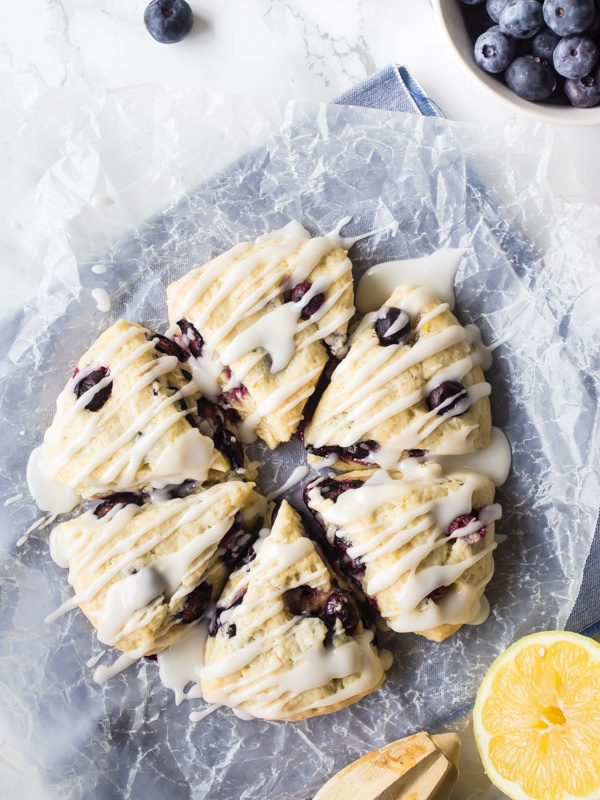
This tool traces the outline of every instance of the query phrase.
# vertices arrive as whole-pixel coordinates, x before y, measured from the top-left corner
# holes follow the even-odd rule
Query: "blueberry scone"
[[[501,516],[500,506],[494,503],[494,486],[489,479],[471,470],[444,475],[438,464],[413,464],[406,473],[389,474],[382,470],[360,470],[339,475],[330,474],[308,484],[305,493],[306,503],[324,530],[328,551],[334,563],[357,582],[393,630],[400,632],[415,632],[435,641],[442,641],[465,623],[472,622],[479,614],[483,592],[493,573],[494,521]]]
[[[450,311],[447,303],[442,303],[430,290],[410,285],[398,286],[381,311],[366,315],[351,337],[348,355],[335,369],[332,378],[304,432],[309,463],[317,467],[327,465],[342,469],[353,469],[366,465],[379,465],[386,469],[397,469],[402,458],[419,453],[458,455],[486,447],[490,440],[491,418],[489,399],[490,385],[485,381],[481,365],[481,352],[474,345],[473,328],[463,328]]]
[[[291,223],[282,230],[266,236],[254,243],[241,243],[172,284],[167,290],[170,323],[178,328],[179,341],[194,351],[195,356],[213,364],[219,362],[219,382],[228,400],[244,421],[249,434],[256,433],[272,449],[292,436],[299,424],[305,403],[313,392],[330,355],[339,355],[345,343],[348,321],[354,314],[351,263],[335,235],[313,238],[299,223]]]
[[[79,606],[97,630],[100,642],[114,646],[135,658],[161,651],[186,632],[186,626],[200,618],[223,588],[230,567],[235,567],[257,536],[266,501],[254,492],[252,483],[231,480],[189,495],[160,502],[145,503],[142,495],[131,493],[114,494],[90,511],[55,528],[51,536],[51,552],[57,563],[69,569],[69,581],[76,593],[51,618]]]
[[[81,497],[88,498],[152,485],[158,487],[190,480],[200,483],[221,478],[230,470],[240,470],[244,466],[241,445],[234,435],[220,420],[213,404],[201,397],[185,365],[186,356],[177,344],[136,324],[121,320],[104,332],[81,358],[73,376],[58,397],[55,417],[45,436],[43,450],[43,471],[47,477],[69,487]]]
[[[296,720],[340,710],[378,688],[385,678],[384,666],[374,646],[373,633],[363,627],[358,606],[351,593],[339,587],[309,538],[304,537],[299,515],[284,501],[280,507],[269,535],[257,541],[255,558],[230,576],[210,624],[201,679],[204,700],[236,708],[253,717],[268,719]]]

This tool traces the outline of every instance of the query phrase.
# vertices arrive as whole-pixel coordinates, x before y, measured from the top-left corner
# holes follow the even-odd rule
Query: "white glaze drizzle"
[[[448,535],[448,526],[456,517],[472,513],[472,493],[480,481],[477,475],[468,473],[453,475],[462,481],[462,485],[445,495],[402,512],[396,512],[390,522],[372,523],[366,522],[377,508],[409,495],[413,491],[454,476],[442,474],[440,465],[434,463],[419,465],[414,458],[402,463],[406,468],[403,478],[394,479],[382,470],[375,472],[360,488],[347,490],[333,503],[323,506],[321,500],[318,510],[331,535],[344,535],[344,525],[351,531],[373,531],[365,541],[348,548],[350,558],[360,558],[367,566],[383,556],[405,549],[392,563],[379,569],[367,579],[365,590],[371,597],[393,586],[401,577],[405,578],[394,595],[395,611],[386,611],[386,618],[393,629],[400,632],[423,631],[441,624],[461,624],[472,621],[480,610],[479,594],[489,575],[481,586],[456,585],[464,572],[494,550],[497,544],[489,535],[471,550],[471,555],[456,563],[422,566],[424,561],[438,548],[476,531],[501,517],[501,508],[497,503],[481,509],[478,520]],[[453,590],[436,602],[426,598],[437,587],[454,585]],[[430,529],[430,535],[406,551],[412,540]],[[313,497],[318,493],[318,486],[311,490]]]
[[[100,665],[96,668],[93,674],[93,679],[97,684],[101,685],[131,666],[139,659],[135,658],[131,658],[127,653],[123,653],[109,666]]]
[[[383,664],[371,647],[373,636],[369,630],[353,636],[350,641],[336,647],[313,646],[289,668],[280,671],[280,661],[276,659],[274,668],[269,671],[265,669],[258,675],[239,676],[228,681],[222,688],[205,691],[205,700],[239,709],[240,704],[251,700],[254,710],[259,709],[259,717],[269,719],[283,719],[308,709],[320,709],[367,691],[378,683],[383,675]],[[251,641],[243,647],[203,667],[201,674],[202,682],[233,676],[282,639],[300,621],[295,616],[265,634],[263,624],[283,609],[282,592],[304,582],[300,580],[296,583],[285,583],[281,589],[250,603],[245,599],[242,604],[222,613],[222,623],[227,624],[233,622],[244,627],[245,634]],[[258,541],[256,560],[232,576],[233,586],[228,597],[222,597],[221,603],[233,602],[234,596],[248,585],[250,571],[260,571],[261,582],[267,582],[275,576],[289,569],[314,550],[313,542],[303,537],[288,543],[275,542],[268,537]],[[357,679],[330,695],[309,701],[307,705],[286,713],[283,708],[290,700],[309,690],[326,685],[330,680],[344,678],[355,674]],[[310,574],[310,585],[318,588],[329,584],[328,570],[324,566],[319,572]],[[264,611],[257,619],[248,620],[247,615],[259,607]],[[242,718],[252,718],[245,707]]]
[[[19,493],[15,495],[8,498],[4,501],[4,507],[7,507],[23,499],[23,493]]]
[[[424,257],[412,259],[392,261],[379,264],[368,269],[359,282],[356,297],[357,310],[362,313],[374,311],[381,307],[399,285],[415,283],[429,289],[453,310],[455,302],[454,289],[454,279],[465,250],[444,248]]]
[[[319,448],[333,443],[345,448],[369,436],[369,431],[396,415],[410,408],[427,396],[435,386],[444,381],[460,381],[477,364],[489,365],[489,352],[477,337],[475,326],[451,326],[434,335],[421,339],[397,358],[392,358],[403,345],[389,345],[372,354],[361,367],[356,366],[371,347],[370,341],[362,342],[355,341],[361,332],[375,321],[377,314],[366,314],[352,338],[355,342],[346,357],[336,369],[338,376],[349,376],[345,389],[346,398],[335,407],[335,420],[326,426],[326,431],[309,444]],[[408,395],[386,405],[376,413],[371,413],[373,408],[388,395],[389,382],[397,379],[410,368],[427,358],[463,341],[470,345],[470,352],[466,357],[438,371],[420,388]],[[449,418],[438,413],[442,406],[416,418],[396,437],[370,456],[371,460],[386,469],[395,469],[404,450],[419,449],[419,444]],[[402,300],[402,307],[410,316],[416,331],[449,307],[446,303],[439,304],[416,324],[416,317],[422,307],[435,301],[435,297],[425,288],[417,287]],[[486,381],[467,388],[467,396],[453,408],[453,414],[462,413],[479,399],[489,395],[491,388]],[[455,453],[468,452],[467,436],[473,428],[466,426],[455,434],[452,444]],[[342,434],[338,433],[344,428],[348,429]]]
[[[267,500],[269,501],[273,500],[302,481],[307,476],[310,471],[309,466],[303,465],[295,468],[287,480],[278,488],[274,490],[267,495]]]
[[[200,682],[200,671],[203,667],[205,642],[208,636],[208,625],[205,620],[191,627],[187,635],[175,644],[157,655],[160,679],[163,685],[174,692],[177,706],[185,699],[195,699],[203,697]]]
[[[431,455],[426,459],[439,463],[445,472],[453,472],[471,469],[476,471],[492,480],[496,486],[502,486],[505,482],[511,469],[511,451],[510,444],[506,436],[500,429],[492,426],[490,443],[486,448],[462,455]]]

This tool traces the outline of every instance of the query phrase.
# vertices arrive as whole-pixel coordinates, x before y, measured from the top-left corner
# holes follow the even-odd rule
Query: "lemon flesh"
[[[475,738],[487,775],[502,791],[515,800],[569,800],[573,798],[600,800],[600,645],[584,636],[561,631],[534,634],[521,639],[505,651],[493,664],[480,687],[473,714]]]

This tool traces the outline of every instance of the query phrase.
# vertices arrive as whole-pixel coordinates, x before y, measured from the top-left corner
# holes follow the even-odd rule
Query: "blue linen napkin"
[[[422,88],[404,66],[391,64],[343,94],[334,103],[367,107],[383,110],[416,113],[426,116],[444,116],[439,106],[425,94]],[[600,632],[600,514],[594,538],[584,571],[583,581],[577,600],[566,625],[566,629],[593,636]]]

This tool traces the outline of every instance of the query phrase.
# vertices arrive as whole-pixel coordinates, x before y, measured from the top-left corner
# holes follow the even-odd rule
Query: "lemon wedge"
[[[473,713],[475,738],[487,775],[500,790],[515,800],[569,800],[573,798],[600,800],[600,645],[587,637],[563,631],[551,631],[526,636],[508,648],[493,664],[483,681],[478,694]]]

